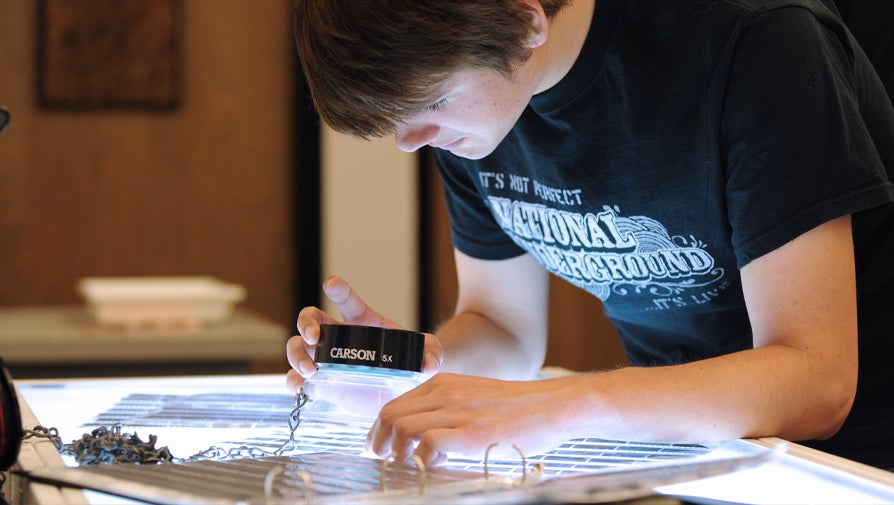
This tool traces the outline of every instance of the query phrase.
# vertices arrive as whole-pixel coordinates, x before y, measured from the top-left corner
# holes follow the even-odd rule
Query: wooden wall
[[[0,103],[12,113],[11,125],[0,138],[0,305],[80,303],[74,284],[82,276],[145,275],[211,275],[247,287],[245,306],[291,328],[294,324],[293,275],[296,251],[292,244],[293,72],[296,64],[290,33],[289,0],[190,0],[182,2],[180,106],[170,111],[118,109],[64,110],[41,107],[36,93],[37,9],[36,0],[0,0]]]

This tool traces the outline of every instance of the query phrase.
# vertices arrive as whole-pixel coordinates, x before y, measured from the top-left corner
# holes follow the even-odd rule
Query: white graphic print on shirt
[[[671,236],[665,226],[651,218],[643,216],[621,216],[618,207],[603,206],[603,211],[581,213],[499,196],[488,196],[486,202],[502,229],[521,247],[530,253],[551,272],[586,290],[605,301],[613,294],[620,296],[636,293],[651,298],[649,310],[663,310],[708,302],[728,285],[722,281],[724,271],[715,262],[704,243],[694,237]],[[534,194],[542,200],[564,203],[567,207],[580,205],[581,190],[553,190],[536,183],[512,188],[517,191],[535,188]]]

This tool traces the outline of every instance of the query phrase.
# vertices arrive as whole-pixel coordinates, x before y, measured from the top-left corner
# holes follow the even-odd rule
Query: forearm
[[[743,437],[777,436],[793,440],[831,437],[846,416],[853,400],[856,379],[855,374],[830,365],[827,361],[791,347],[774,345],[683,365],[653,368],[629,368],[571,378],[576,384],[564,391],[562,415],[571,421],[567,428],[576,435],[639,440],[701,442]]]
[[[473,258],[456,251],[459,292],[454,316],[436,331],[445,355],[440,370],[503,379],[532,379],[543,363],[546,349],[549,277],[541,265],[528,254],[504,260],[482,260]]]
[[[679,440],[710,439],[772,435],[795,440],[833,436],[849,413],[856,392],[858,365],[858,336],[853,242],[848,215],[821,225],[772,252],[752,261],[742,269],[742,283],[753,334],[754,349],[678,366],[650,369],[624,369],[613,373],[585,378],[586,408],[592,409],[579,419],[603,424],[588,427],[607,434]]]
[[[542,365],[545,354],[545,347],[525,343],[535,339],[527,340],[478,313],[467,311],[456,315],[439,328],[437,334],[444,352],[444,358],[440,371],[475,375],[511,380],[518,379],[532,379]]]

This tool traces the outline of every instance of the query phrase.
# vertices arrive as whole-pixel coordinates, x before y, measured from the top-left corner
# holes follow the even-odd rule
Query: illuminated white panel
[[[854,463],[794,444],[791,453],[779,458],[772,463],[700,480],[658,488],[658,492],[680,497],[695,503],[715,503],[719,502],[776,505],[809,503],[813,505],[858,504],[875,504],[894,503],[894,474]],[[808,459],[812,456],[827,460],[852,471],[846,471]],[[805,457],[797,457],[796,453],[802,453]]]
[[[894,475],[818,453],[792,444],[790,453],[780,455],[767,449],[775,438],[758,442],[734,441],[714,447],[655,445],[618,442],[609,447],[607,441],[587,440],[570,443],[546,455],[528,456],[528,464],[541,461],[545,465],[543,482],[537,484],[536,492],[545,498],[576,497],[612,482],[621,489],[641,493],[657,486],[658,491],[699,503],[894,503]],[[65,442],[77,438],[106,413],[124,420],[125,431],[138,433],[145,440],[150,433],[158,436],[158,446],[167,445],[176,457],[186,458],[213,445],[227,446],[252,445],[271,453],[289,438],[286,423],[277,421],[289,411],[291,396],[284,392],[283,376],[269,376],[149,379],[132,380],[24,381],[17,384],[21,401],[26,403],[43,425],[56,427]],[[311,417],[300,429],[301,454],[323,452],[359,457],[365,441],[365,427],[352,423],[315,422]],[[518,460],[491,461],[490,471],[517,480],[523,472]],[[452,458],[446,468],[483,474],[482,460]],[[668,486],[668,482],[702,477],[737,469],[731,473]],[[754,465],[756,456],[761,466],[740,469],[740,463]],[[529,498],[534,491],[528,489],[518,497]],[[500,495],[510,504],[514,495]],[[144,405],[135,407],[131,400]]]

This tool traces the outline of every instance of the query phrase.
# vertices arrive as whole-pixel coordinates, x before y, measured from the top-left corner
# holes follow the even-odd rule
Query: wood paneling
[[[293,327],[296,308],[293,304],[292,187],[292,95],[294,59],[290,31],[289,1],[193,0],[184,3],[182,35],[183,66],[181,104],[175,111],[64,111],[44,109],[38,104],[36,76],[36,1],[0,0],[0,102],[12,112],[12,123],[0,139],[0,305],[81,303],[74,286],[79,277],[103,275],[211,275],[246,286],[249,295],[244,305],[281,324]]]
[[[601,303],[597,298],[557,277],[552,276],[550,286],[549,332],[549,342],[546,360],[547,365],[561,366],[578,371],[604,370],[627,364],[626,358],[614,327],[604,315]]]
[[[611,368],[626,364],[624,353],[613,326],[604,315],[600,301],[588,293],[556,277],[552,277],[550,283],[549,340],[545,365],[560,366],[579,371],[587,371]],[[442,187],[432,160],[426,156],[422,169],[428,171],[424,179],[428,185],[424,188],[427,219],[428,258],[424,260],[429,266],[427,277],[429,281],[425,312],[431,315],[428,330],[450,317],[454,310],[457,291],[452,243],[450,238],[449,221],[445,205]]]

